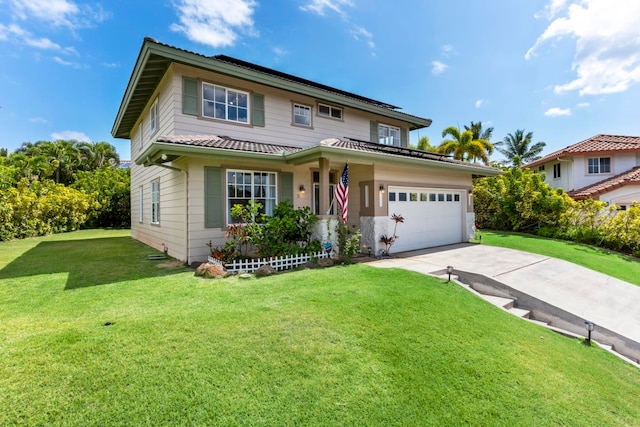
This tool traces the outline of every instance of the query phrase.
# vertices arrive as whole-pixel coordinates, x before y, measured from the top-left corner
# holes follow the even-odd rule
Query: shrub
[[[116,168],[107,166],[91,171],[78,171],[72,187],[93,196],[98,203],[93,211],[87,224],[88,227],[106,227],[127,228],[131,225],[130,202],[130,170],[126,168]]]

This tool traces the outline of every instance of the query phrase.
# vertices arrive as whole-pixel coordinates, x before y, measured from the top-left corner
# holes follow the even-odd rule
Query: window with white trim
[[[603,157],[601,158],[588,158],[588,174],[607,174],[611,173],[611,157]]]
[[[325,212],[320,212],[320,174],[318,171],[314,171],[312,175],[313,175],[313,190],[312,199],[313,213],[317,215],[323,215],[327,214],[332,215],[338,215],[338,210],[337,203],[338,202],[334,201],[337,178],[336,172],[330,172],[329,177],[329,188],[330,206],[329,213]]]
[[[205,117],[234,122],[243,123],[249,123],[249,93],[207,83],[202,83],[202,115]]]
[[[311,127],[312,124],[311,119],[311,107],[301,104],[293,103],[293,123],[300,126]]]
[[[151,224],[159,224],[160,220],[160,180],[155,180],[151,182]]]
[[[227,220],[229,224],[236,222],[231,216],[231,208],[235,205],[240,205],[247,206],[250,201],[261,204],[260,213],[271,215],[276,204],[277,196],[277,182],[276,180],[277,174],[274,172],[241,170],[227,170]]]
[[[556,179],[561,177],[561,164],[559,163],[557,163],[553,165],[554,170],[553,174],[555,175],[552,177],[556,178]]]
[[[144,194],[142,185],[140,185],[139,188],[139,192],[138,196],[139,200],[138,199],[139,217],[139,223],[143,223],[144,216],[143,211],[144,203],[143,198]]]
[[[149,134],[151,135],[155,133],[157,131],[159,119],[158,112],[158,99],[157,97],[151,106],[150,111],[150,129]]]
[[[382,124],[378,124],[378,133],[379,143],[385,145],[400,146],[400,128]]]
[[[318,104],[318,115],[321,116],[335,119],[342,120],[343,116],[343,113],[341,108],[336,107],[325,104]]]

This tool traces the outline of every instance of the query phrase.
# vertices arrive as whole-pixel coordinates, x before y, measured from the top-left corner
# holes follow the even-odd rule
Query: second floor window
[[[399,128],[382,124],[379,123],[378,132],[379,143],[385,145],[400,146],[400,130]]]
[[[608,157],[604,158],[588,158],[588,174],[606,174],[611,173],[611,159]]]
[[[158,100],[156,97],[156,99],[153,103],[150,109],[150,135],[154,134],[156,131],[158,127],[159,114],[158,113]]]
[[[294,103],[293,106],[293,123],[296,125],[310,127],[311,125],[311,107],[305,105]]]
[[[342,109],[337,107],[331,106],[324,104],[318,104],[318,115],[327,117],[335,119],[342,120]]]
[[[202,115],[206,117],[235,122],[244,123],[249,123],[249,93],[230,89],[221,86],[204,83],[202,85]]]

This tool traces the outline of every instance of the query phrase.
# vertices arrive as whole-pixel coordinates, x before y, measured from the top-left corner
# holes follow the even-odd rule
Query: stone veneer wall
[[[363,217],[360,218],[360,226],[362,234],[361,243],[362,248],[362,253],[367,254],[368,250],[363,248],[365,244],[371,248],[371,255],[379,255],[379,251],[386,246],[379,241],[382,235],[388,235],[389,218],[387,216],[381,217]]]
[[[475,218],[475,213],[473,212],[467,212],[466,217],[466,234],[463,238],[463,242],[467,242],[472,239],[475,239],[476,235]]]

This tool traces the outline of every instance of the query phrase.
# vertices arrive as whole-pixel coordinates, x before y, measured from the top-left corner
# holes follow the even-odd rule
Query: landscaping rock
[[[225,268],[222,265],[214,263],[207,262],[201,264],[197,268],[195,272],[195,276],[207,278],[223,278],[228,276],[229,274]]]
[[[317,260],[317,262],[318,266],[323,267],[330,267],[334,265],[335,263],[333,259],[329,258],[321,258]]]
[[[242,273],[241,275],[240,273],[238,277],[241,279],[250,279],[252,277],[251,274],[247,273]]]
[[[277,271],[271,266],[267,264],[265,264],[254,271],[254,274],[258,277],[266,277],[275,274],[277,274]]]

